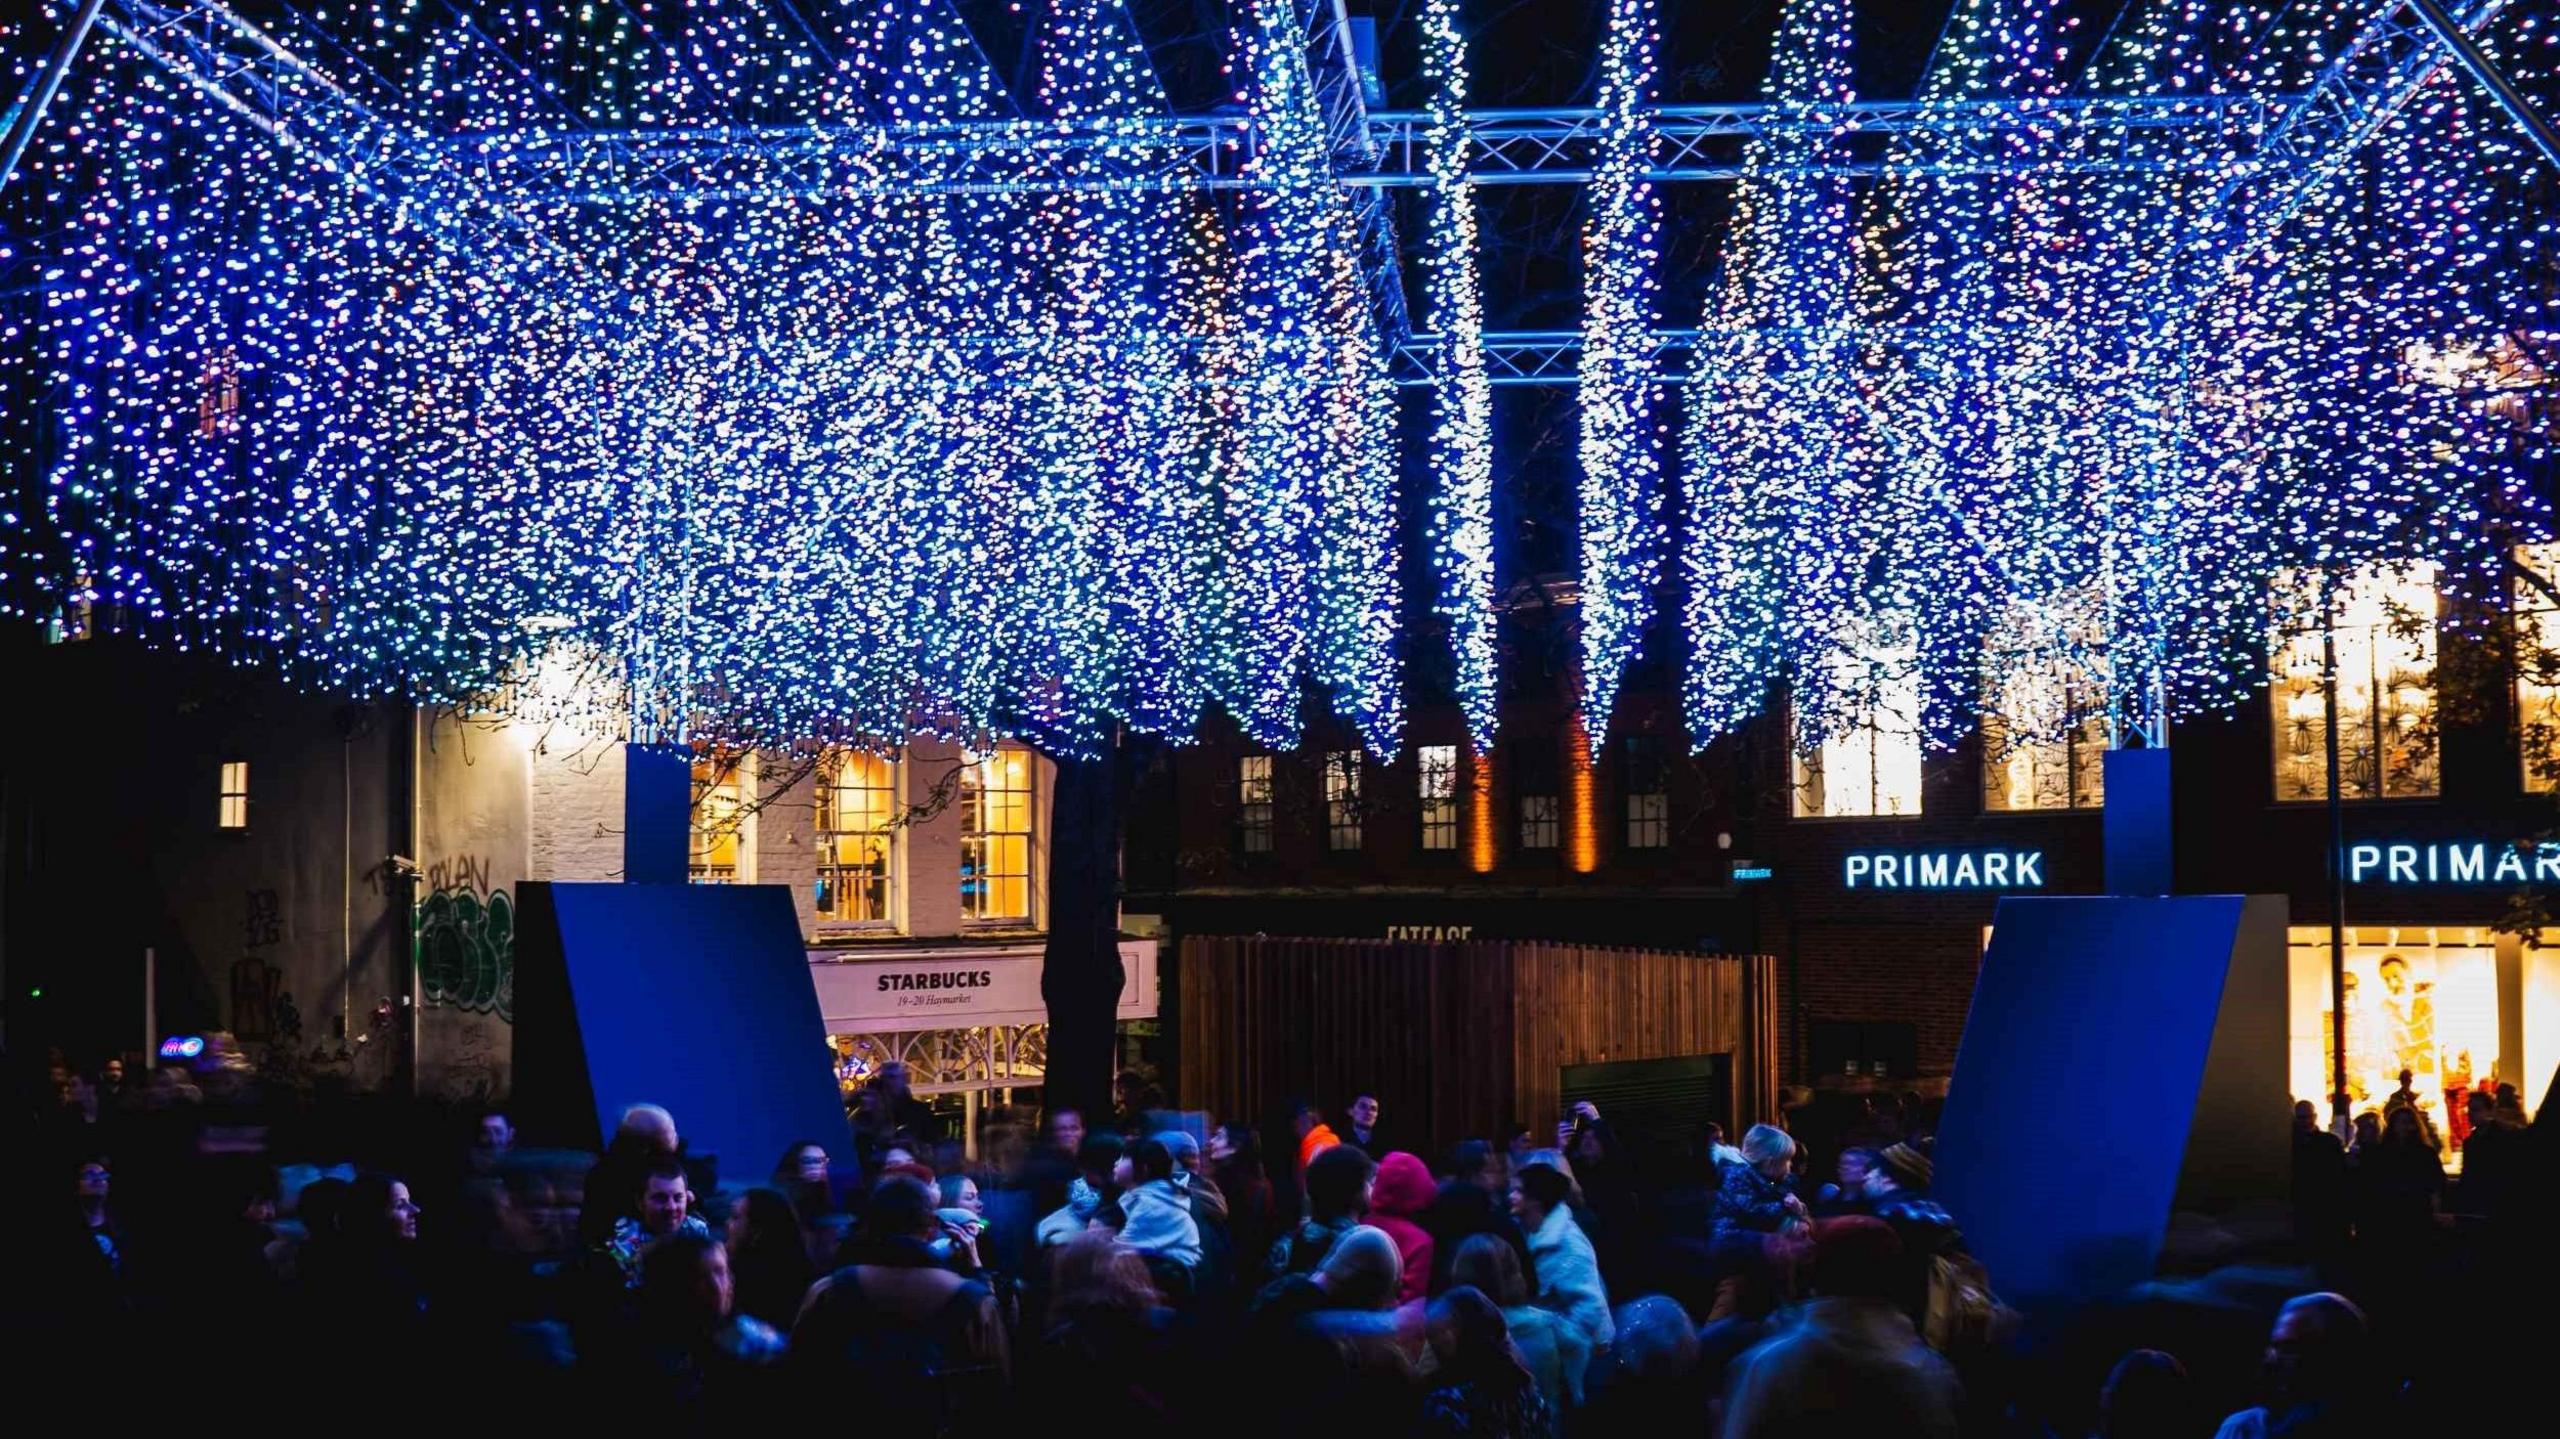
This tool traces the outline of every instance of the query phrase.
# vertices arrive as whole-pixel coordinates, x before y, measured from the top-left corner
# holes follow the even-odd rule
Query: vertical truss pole
[[[6,188],[61,84],[103,8],[104,0],[83,0],[27,95],[20,101],[4,140],[0,142],[0,188]]]
[[[2532,107],[2480,46],[2475,38],[2434,0],[2406,0],[2409,5],[2463,69],[2523,131],[2549,164],[2560,170],[2560,133]]]

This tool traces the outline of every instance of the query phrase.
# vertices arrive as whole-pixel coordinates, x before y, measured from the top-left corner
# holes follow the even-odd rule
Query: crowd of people
[[[1431,1157],[1409,1147],[1373,1092],[1331,1111],[1301,1103],[1273,1130],[1171,1110],[1134,1080],[1111,1115],[1053,1108],[1032,1128],[955,1136],[891,1065],[854,1096],[846,1134],[792,1144],[760,1175],[691,1151],[676,1114],[638,1103],[595,1155],[525,1148],[499,1109],[438,1132],[325,1140],[208,1114],[202,1098],[38,1115],[30,1146],[52,1165],[34,1221],[39,1271],[10,1307],[30,1375],[100,1397],[145,1356],[169,1392],[405,1418],[476,1405],[558,1402],[581,1414],[720,1422],[819,1411],[912,1437],[1036,1430],[1544,1436],[1669,1431],[1731,1435],[2309,1436],[2392,1432],[2445,1393],[2477,1398],[2490,1376],[2407,1350],[2408,1314],[2468,1289],[2421,1243],[2529,1233],[2550,1172],[2547,1138],[2482,1095],[2459,1183],[2424,1176],[2398,1109],[2351,1151],[2298,1114],[2294,1238],[2277,1281],[2246,1264],[2130,1300],[2127,1311],[2030,1324],[2006,1307],[1935,1188],[1932,1119],[1925,1101],[1876,1095],[1812,1144],[1810,1123],[1703,1126],[1692,1162],[1632,1156],[1589,1102],[1552,1130],[1466,1139]]]

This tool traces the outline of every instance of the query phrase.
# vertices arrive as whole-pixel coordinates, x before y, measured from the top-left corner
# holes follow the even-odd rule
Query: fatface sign
[[[892,1032],[1046,1022],[1047,1012],[1040,986],[1044,952],[1037,945],[845,958],[823,951],[812,954],[811,972],[830,1033]],[[1157,1013],[1156,940],[1120,941],[1119,956],[1125,976],[1117,1014],[1124,1019],[1149,1018]]]
[[[2426,843],[2359,842],[2348,846],[2347,873],[2351,883],[2402,884],[2500,884],[2560,883],[2560,843],[2523,844],[2477,841]]]
[[[1847,888],[1942,890],[1947,889],[2032,889],[2044,887],[2042,851],[1983,851],[1859,852],[1845,856],[1844,879]]]

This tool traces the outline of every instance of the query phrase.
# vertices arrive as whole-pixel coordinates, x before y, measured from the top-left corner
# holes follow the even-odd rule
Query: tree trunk
[[[1056,758],[1048,873],[1048,925],[1042,985],[1050,1024],[1045,1090],[1047,1109],[1076,1108],[1088,1115],[1090,1128],[1103,1128],[1111,1109],[1115,1059],[1117,1007],[1125,976],[1118,956],[1119,752],[1115,749],[1096,759]]]

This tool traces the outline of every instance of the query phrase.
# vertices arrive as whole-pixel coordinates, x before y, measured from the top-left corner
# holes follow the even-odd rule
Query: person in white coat
[[[1534,1163],[1523,1166],[1515,1177],[1511,1195],[1512,1207],[1527,1237],[1535,1271],[1536,1303],[1563,1318],[1579,1335],[1587,1349],[1595,1354],[1607,1349],[1614,1337],[1614,1328],[1595,1252],[1569,1210],[1572,1181],[1552,1165]]]

